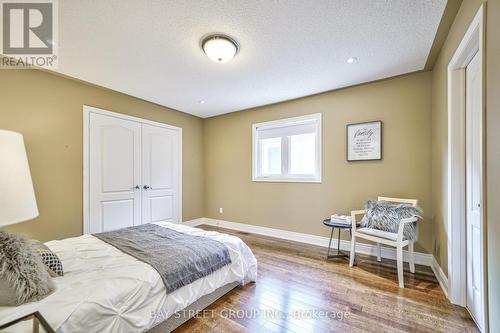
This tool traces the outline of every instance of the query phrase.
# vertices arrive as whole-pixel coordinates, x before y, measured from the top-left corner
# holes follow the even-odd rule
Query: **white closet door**
[[[482,190],[481,176],[482,172],[482,158],[481,154],[482,148],[481,144],[482,132],[481,123],[482,111],[481,80],[479,56],[476,54],[466,69],[466,182],[467,186],[466,201],[467,205],[466,210],[467,224],[467,307],[481,330],[484,328],[483,317],[483,270],[481,204],[482,200],[481,196]]]
[[[90,118],[89,140],[90,198],[89,202],[90,206],[90,233],[102,232],[141,224],[141,190],[139,186],[141,182],[141,124],[133,121],[125,120],[114,117],[91,113]]]
[[[142,124],[142,156],[143,184],[142,199],[143,203],[142,212],[142,219],[143,223],[164,221],[171,222],[180,222],[180,209],[179,205],[180,165],[179,155],[180,151],[180,137],[179,132],[171,129],[145,124]]]

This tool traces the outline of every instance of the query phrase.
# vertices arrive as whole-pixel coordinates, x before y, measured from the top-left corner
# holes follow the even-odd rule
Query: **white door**
[[[142,141],[143,145],[142,156],[142,171],[143,169],[142,182],[143,186],[142,195],[143,206],[142,211],[142,219],[143,223],[164,221],[171,222],[180,222],[180,162],[179,158],[180,154],[180,136],[178,131],[172,129],[145,124],[142,124]]]
[[[141,192],[140,188],[141,180],[141,124],[136,122],[98,114],[90,113],[89,144],[89,165],[90,179],[89,184],[90,196],[89,201],[90,233],[102,232],[140,224],[141,220]]]
[[[466,69],[466,184],[467,192],[466,196],[467,242],[467,307],[481,330],[484,328],[483,323],[483,258],[481,208],[482,210],[482,161],[482,114],[481,77],[479,65],[479,58],[477,53]]]

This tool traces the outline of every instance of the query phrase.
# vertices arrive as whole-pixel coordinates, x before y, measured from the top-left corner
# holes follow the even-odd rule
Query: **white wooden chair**
[[[352,222],[352,238],[351,243],[350,268],[354,265],[356,240],[358,238],[363,238],[377,243],[377,260],[381,262],[381,243],[390,246],[396,247],[397,259],[397,264],[399,287],[404,289],[403,260],[403,247],[408,246],[410,272],[415,273],[414,258],[414,242],[417,240],[409,240],[404,238],[403,232],[406,224],[416,222],[418,221],[418,217],[405,218],[400,221],[398,232],[394,233],[370,228],[356,228],[356,216],[358,215],[365,214],[365,210],[356,210],[351,212]],[[417,206],[418,200],[414,199],[406,199],[383,197],[378,197],[378,201],[384,201],[400,203],[408,203],[414,206]]]

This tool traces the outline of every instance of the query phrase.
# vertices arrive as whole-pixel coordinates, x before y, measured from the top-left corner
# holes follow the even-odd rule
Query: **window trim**
[[[252,124],[252,182],[280,182],[303,183],[322,183],[322,113],[315,113],[302,116],[286,118],[271,121]],[[315,120],[317,123],[317,138],[318,138],[316,146],[317,166],[317,174],[311,177],[308,175],[269,175],[265,176],[259,175],[258,169],[260,146],[257,140],[258,128],[262,127],[266,127],[270,128],[275,127],[277,128],[287,126],[284,124],[290,124],[298,122],[308,121],[306,120]],[[286,162],[282,160],[282,172],[285,167],[284,164],[289,164],[288,148],[285,151]],[[282,142],[282,147],[283,147],[289,144],[288,142]]]

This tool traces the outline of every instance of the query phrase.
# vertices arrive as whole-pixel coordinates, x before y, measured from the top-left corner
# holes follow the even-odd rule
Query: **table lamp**
[[[32,219],[39,215],[37,206],[25,148],[22,134],[16,132],[5,130],[0,130],[0,228],[9,225],[18,223]]]

